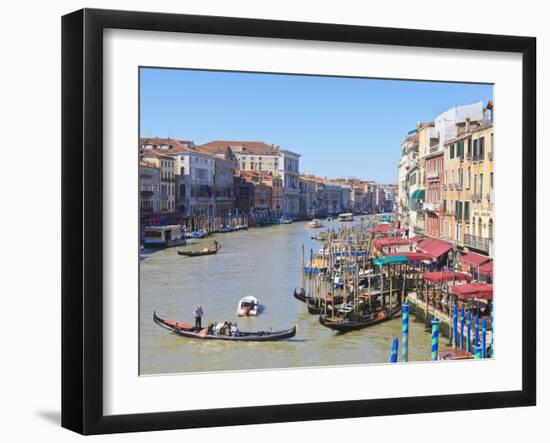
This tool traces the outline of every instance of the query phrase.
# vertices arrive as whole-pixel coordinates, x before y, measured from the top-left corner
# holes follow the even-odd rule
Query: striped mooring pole
[[[485,317],[482,322],[482,358],[486,358],[487,357],[486,352],[486,343],[487,327],[487,323]]]
[[[491,302],[491,338],[490,357],[493,358],[494,358],[494,302]]]
[[[465,317],[465,313],[464,308],[461,308],[460,315],[460,327],[459,342],[459,346],[460,350],[464,350],[464,335]]]
[[[476,346],[479,342],[479,316],[476,312],[474,328],[474,346]]]
[[[458,328],[458,309],[456,303],[453,308],[453,314],[452,318],[453,326],[453,348],[455,348],[456,350],[458,338],[457,330]]]
[[[402,362],[408,362],[408,346],[409,324],[409,302],[407,301],[403,303],[402,312]]]
[[[482,359],[482,349],[481,345],[477,344],[474,344],[474,353],[475,359]]]
[[[467,352],[471,353],[472,349],[471,348],[471,311],[468,311],[467,316]]]
[[[439,342],[439,324],[440,322],[438,318],[434,317],[431,322],[432,326],[431,352],[431,359],[434,361],[438,360],[439,352],[438,354]]]
[[[392,363],[396,363],[398,359],[398,338],[394,338],[393,340],[391,352],[390,361]]]

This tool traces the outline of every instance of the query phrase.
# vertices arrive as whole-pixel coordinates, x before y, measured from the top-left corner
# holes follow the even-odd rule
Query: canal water
[[[316,252],[322,244],[309,238],[315,231],[305,229],[305,221],[286,225],[279,225],[215,235],[203,240],[190,240],[188,247],[207,247],[216,240],[223,246],[217,255],[190,258],[177,255],[175,247],[142,255],[140,262],[140,374],[157,374],[301,367],[388,363],[392,338],[401,336],[401,317],[369,328],[340,335],[320,325],[317,316],[308,314],[306,305],[293,298],[293,289],[301,284],[301,247],[305,244],[306,260],[311,247]],[[222,321],[236,321],[241,330],[285,329],[297,324],[297,335],[292,339],[277,342],[235,343],[220,341],[190,339],[177,336],[155,324],[152,319],[154,310],[163,318],[193,323],[193,309],[201,304],[204,311],[203,324]],[[409,361],[428,360],[430,355],[430,334],[425,332],[423,323],[416,323],[412,315],[409,340]],[[241,318],[236,315],[238,300],[245,295],[254,295],[265,308],[259,317]],[[338,222],[332,222],[333,226],[338,227]]]

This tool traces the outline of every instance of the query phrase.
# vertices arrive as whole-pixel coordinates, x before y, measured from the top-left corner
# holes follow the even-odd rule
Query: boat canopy
[[[377,258],[374,260],[374,264],[378,266],[389,265],[403,264],[408,263],[408,258],[402,255],[396,255],[398,256],[393,256],[381,257]]]
[[[437,271],[435,272],[428,272],[423,274],[423,280],[427,281],[440,284],[444,282],[448,282],[453,280],[453,271]],[[458,272],[454,272],[454,280],[459,281],[464,281],[469,282],[473,279],[469,274]]]
[[[417,244],[417,248],[418,252],[429,254],[433,258],[438,258],[446,253],[453,248],[453,244],[430,238],[426,238]]]
[[[409,245],[411,243],[409,239],[402,238],[400,237],[387,237],[380,239],[374,240],[373,245],[376,249],[380,249],[395,246]]]
[[[476,267],[490,260],[490,258],[489,257],[478,254],[471,252],[461,257],[461,262],[468,265]]]
[[[450,293],[457,296],[460,299],[478,299],[493,300],[493,285],[485,283],[471,283],[451,287]]]
[[[391,222],[392,220],[392,218],[388,216],[384,216],[380,218],[380,221],[385,222]]]

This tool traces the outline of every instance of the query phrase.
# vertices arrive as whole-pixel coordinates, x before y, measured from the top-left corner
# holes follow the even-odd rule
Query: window
[[[480,160],[484,160],[484,143],[485,139],[484,137],[480,137],[479,142],[479,158]]]
[[[478,158],[478,141],[476,138],[473,142],[473,160],[477,160]]]
[[[472,152],[472,139],[470,136],[467,140],[467,157],[470,158],[471,158]]]
[[[490,175],[490,188],[493,189],[493,172],[491,172]]]
[[[468,166],[467,183],[467,188],[469,189],[471,186],[471,168],[469,167]]]
[[[479,176],[479,189],[480,199],[482,198],[483,192],[483,174],[480,173]]]
[[[469,222],[470,218],[470,203],[469,201],[465,201],[464,204],[464,220],[467,222]]]
[[[464,140],[460,140],[457,145],[457,157],[461,159],[464,159]]]
[[[451,159],[454,158],[455,150],[455,146],[456,145],[452,144],[450,146],[450,157]]]

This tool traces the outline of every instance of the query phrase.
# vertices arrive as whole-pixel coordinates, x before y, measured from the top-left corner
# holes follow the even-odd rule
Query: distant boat
[[[243,297],[239,301],[237,311],[237,316],[257,316],[259,312],[260,306],[257,298],[251,295]]]
[[[306,226],[307,229],[318,229],[323,227],[324,226],[322,222],[318,219],[313,219],[313,220],[307,223]]]
[[[192,257],[217,254],[217,252],[221,249],[221,245],[219,243],[215,242],[214,247],[214,249],[205,248],[198,250],[177,250],[177,254],[180,255],[191,257]]]
[[[281,217],[278,221],[279,224],[290,224],[294,222],[290,219],[287,219],[283,217]]]
[[[338,215],[338,221],[342,222],[346,222],[353,221],[354,219],[354,217],[353,213],[343,213]]]
[[[201,230],[197,230],[189,232],[186,235],[187,238],[198,239],[203,238],[207,236],[207,234],[205,231]]]
[[[143,243],[144,247],[151,248],[161,248],[184,245],[186,244],[186,238],[179,225],[169,225],[167,226],[151,226],[144,229]]]

